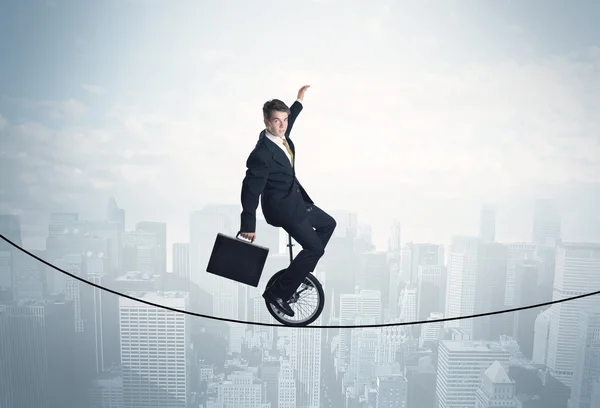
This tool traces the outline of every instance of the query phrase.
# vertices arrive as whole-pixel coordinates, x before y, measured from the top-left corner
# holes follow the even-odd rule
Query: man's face
[[[288,113],[285,112],[275,111],[269,120],[266,119],[264,120],[267,130],[274,135],[279,137],[283,137],[287,129],[288,121]]]

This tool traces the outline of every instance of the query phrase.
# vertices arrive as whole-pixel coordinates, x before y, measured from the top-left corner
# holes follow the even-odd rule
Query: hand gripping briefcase
[[[240,232],[233,238],[218,232],[207,267],[206,271],[213,274],[241,283],[257,287],[268,255],[269,249],[239,238]]]

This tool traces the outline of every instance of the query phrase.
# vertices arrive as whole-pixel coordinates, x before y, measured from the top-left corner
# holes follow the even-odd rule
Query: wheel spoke
[[[323,308],[324,294],[317,279],[312,274],[307,277],[298,290],[291,298],[289,304],[294,312],[293,318],[281,312],[274,306],[268,303],[268,308],[273,317],[281,323],[285,325],[298,326],[302,326],[308,324],[317,319]]]

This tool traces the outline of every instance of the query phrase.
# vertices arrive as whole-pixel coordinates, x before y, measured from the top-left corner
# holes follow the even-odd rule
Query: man
[[[247,171],[242,184],[241,195],[242,206],[240,236],[252,241],[256,240],[256,212],[260,195],[263,214],[267,223],[275,227],[281,227],[303,247],[297,255],[288,268],[273,285],[264,292],[263,297],[280,311],[290,316],[295,315],[288,302],[310,272],[314,271],[336,226],[336,222],[332,217],[316,206],[299,182],[296,176],[294,144],[290,138],[290,133],[297,117],[303,108],[303,97],[310,85],[304,85],[298,92],[297,100],[288,108],[282,100],[274,99],[266,102],[263,107],[263,116],[265,127],[261,132],[257,143],[247,160]]]

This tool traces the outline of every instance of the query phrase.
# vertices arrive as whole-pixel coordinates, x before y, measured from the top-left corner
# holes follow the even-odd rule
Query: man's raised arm
[[[295,121],[297,117],[303,108],[303,103],[304,95],[306,91],[311,85],[302,86],[298,92],[296,101],[290,106],[290,114],[288,118],[288,126],[286,130],[286,137],[289,137],[290,134]]]

